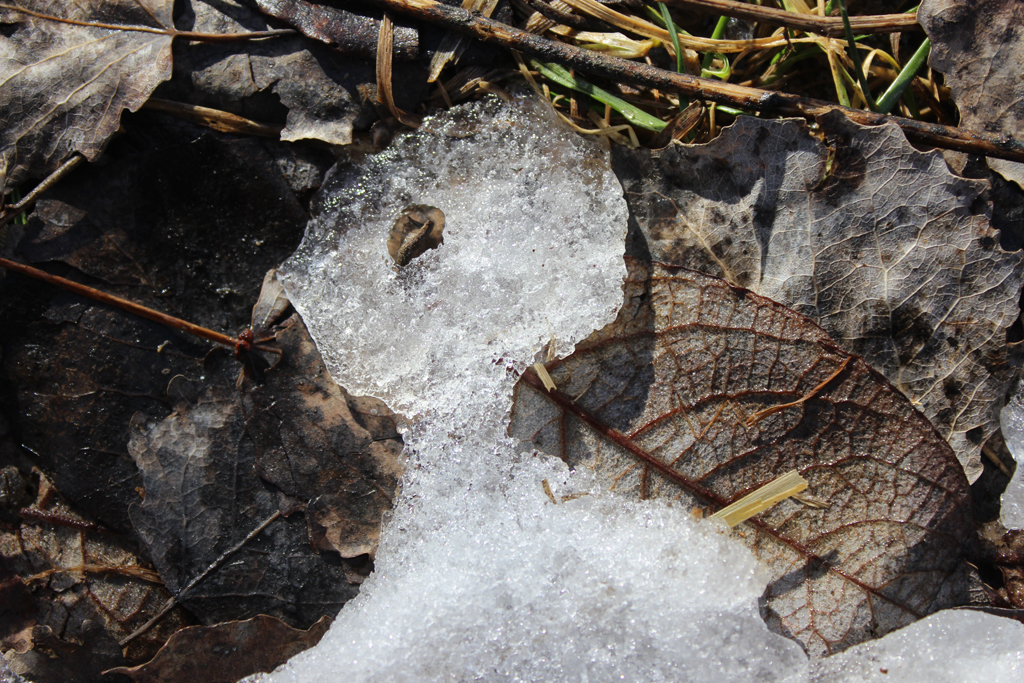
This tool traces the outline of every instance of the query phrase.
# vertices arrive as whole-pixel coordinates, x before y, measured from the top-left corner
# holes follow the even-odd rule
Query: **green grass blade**
[[[846,37],[848,44],[848,53],[854,65],[856,72],[856,76],[863,92],[864,97],[868,106],[872,111],[876,110],[876,106],[868,86],[866,75],[863,68],[863,63],[850,22],[846,6],[845,0],[838,0]]]
[[[711,38],[715,40],[721,39],[730,18],[726,16],[721,16],[719,19],[713,32]],[[705,53],[702,63],[702,71],[709,70],[710,64],[714,57],[714,53]]]
[[[918,71],[927,60],[930,50],[930,40],[926,38],[908,61],[897,77],[878,101],[876,106],[879,112],[887,114],[900,99],[915,77]]]
[[[662,17],[665,23],[666,28],[670,35],[671,41],[675,52],[676,58],[677,73],[683,73],[683,56],[675,26],[667,6],[663,2],[658,2]]]
[[[546,78],[564,87],[572,89],[585,94],[617,111],[632,124],[643,129],[659,132],[666,127],[666,123],[629,103],[586,81],[573,75],[562,66],[551,63],[545,63],[535,59],[530,59],[530,65]]]

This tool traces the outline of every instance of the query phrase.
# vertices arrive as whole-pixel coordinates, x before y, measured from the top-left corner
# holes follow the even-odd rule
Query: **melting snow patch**
[[[515,377],[551,346],[562,356],[593,330],[613,320],[621,303],[627,209],[604,148],[567,130],[545,106],[528,99],[507,103],[493,100],[462,107],[430,120],[389,150],[358,165],[339,165],[326,184],[322,211],[311,223],[298,253],[282,267],[283,284],[315,337],[334,378],[353,392],[377,396],[410,418],[405,436],[410,460],[403,491],[384,533],[373,573],[315,649],[297,656],[268,681],[473,680],[592,681],[619,680],[786,681],[805,677],[806,659],[796,644],[768,632],[758,614],[757,599],[766,584],[749,552],[710,523],[697,524],[688,511],[659,504],[629,504],[593,490],[557,460],[521,452],[506,431]],[[442,244],[398,269],[387,252],[387,239],[395,222],[411,204],[438,207],[446,216]],[[544,490],[544,479],[560,503],[554,505]]]
[[[812,683],[998,683],[1021,680],[1024,669],[1024,624],[998,616],[967,610],[947,610],[932,615],[878,640],[859,645],[816,663],[811,678]]]

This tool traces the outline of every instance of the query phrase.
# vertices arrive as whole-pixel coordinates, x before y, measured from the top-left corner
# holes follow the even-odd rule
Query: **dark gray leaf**
[[[159,33],[116,30],[60,23],[4,9],[0,18],[5,23],[19,23],[13,35],[0,41],[0,118],[5,122],[0,131],[0,190],[31,177],[44,177],[77,151],[94,160],[119,126],[122,110],[135,111],[145,102],[158,84],[171,76],[171,36]],[[21,6],[36,12],[81,21],[173,29],[171,15],[173,0],[107,0],[103,2],[78,3],[59,0],[22,0]]]

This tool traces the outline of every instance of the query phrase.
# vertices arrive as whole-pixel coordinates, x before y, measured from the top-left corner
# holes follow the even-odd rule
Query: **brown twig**
[[[182,31],[173,28],[136,25],[124,25],[76,20],[38,12],[12,5],[0,4],[0,9],[18,12],[41,19],[51,21],[79,26],[112,30],[150,33],[166,35],[175,38],[203,42],[232,42],[246,40],[258,39],[297,34],[295,29],[279,29],[263,31],[222,34]]]
[[[86,160],[81,154],[75,154],[35,187],[30,193],[13,205],[4,205],[0,215],[0,226],[6,225],[14,216],[32,206],[42,194],[51,188],[68,173]]]
[[[782,26],[832,37],[841,37],[845,34],[841,17],[823,17],[811,14],[804,14],[730,0],[662,0],[669,6],[690,9],[699,9],[718,14],[766,24]],[[892,33],[920,28],[915,14],[889,14],[885,15],[862,16],[850,17],[851,28],[857,34]]]
[[[618,81],[632,83],[773,116],[797,116],[813,120],[832,111],[840,111],[859,125],[897,124],[910,140],[922,144],[1024,163],[1024,144],[1008,136],[968,130],[844,107],[825,101],[743,86],[666,71],[646,64],[628,61],[537,36],[499,22],[474,15],[467,11],[430,0],[367,0],[372,4],[392,10],[522,52],[530,53],[542,59]]]
[[[169,611],[182,599],[187,596],[188,592],[212,572],[219,567],[230,557],[281,515],[281,510],[277,510],[261,523],[239,542],[227,550],[174,596],[167,600],[158,612],[149,620],[119,642],[119,645],[123,647],[136,638],[149,630]]]
[[[238,339],[163,313],[124,299],[58,276],[47,273],[31,266],[0,258],[0,267],[29,276],[86,297],[118,308],[138,316],[225,346],[237,351],[242,344]]]

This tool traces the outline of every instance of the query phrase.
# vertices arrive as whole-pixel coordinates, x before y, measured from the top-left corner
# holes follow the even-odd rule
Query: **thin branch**
[[[54,285],[83,296],[118,308],[143,318],[151,320],[230,348],[237,351],[241,343],[238,339],[160,312],[130,301],[55,275],[50,274],[30,266],[11,261],[5,258],[0,258],[0,267],[5,268]]]
[[[265,31],[220,34],[184,31],[165,27],[153,27],[137,25],[124,25],[76,20],[38,12],[12,5],[0,4],[0,9],[17,12],[45,20],[79,26],[112,30],[150,33],[188,40],[206,42],[231,42],[245,40],[258,39],[297,34],[295,29],[277,29]]]
[[[40,196],[55,185],[61,179],[87,159],[80,154],[75,154],[41,182],[26,196],[12,205],[4,205],[0,215],[0,226],[6,225],[13,217],[32,206]]]
[[[1024,163],[1024,144],[1008,136],[968,130],[844,107],[825,101],[743,86],[671,72],[642,63],[632,62],[543,38],[496,21],[476,16],[465,10],[447,6],[433,0],[368,0],[370,4],[392,10],[518,51],[532,54],[546,61],[553,61],[578,70],[616,80],[677,93],[686,96],[773,116],[797,116],[813,120],[832,111],[839,111],[860,125],[897,124],[908,138],[917,143]]]
[[[804,14],[730,0],[662,0],[665,4],[676,7],[689,9],[698,8],[709,12],[766,24],[781,26],[832,37],[842,37],[845,32],[841,17],[822,17],[811,14]],[[854,31],[859,34],[892,33],[915,29],[919,29],[916,14],[889,14],[879,15],[850,17],[850,22]]]
[[[167,600],[158,612],[149,620],[119,642],[122,647],[149,630],[193,588],[208,575],[219,567],[230,557],[281,515],[281,510],[277,510],[250,532],[239,542],[227,550],[174,596]]]

